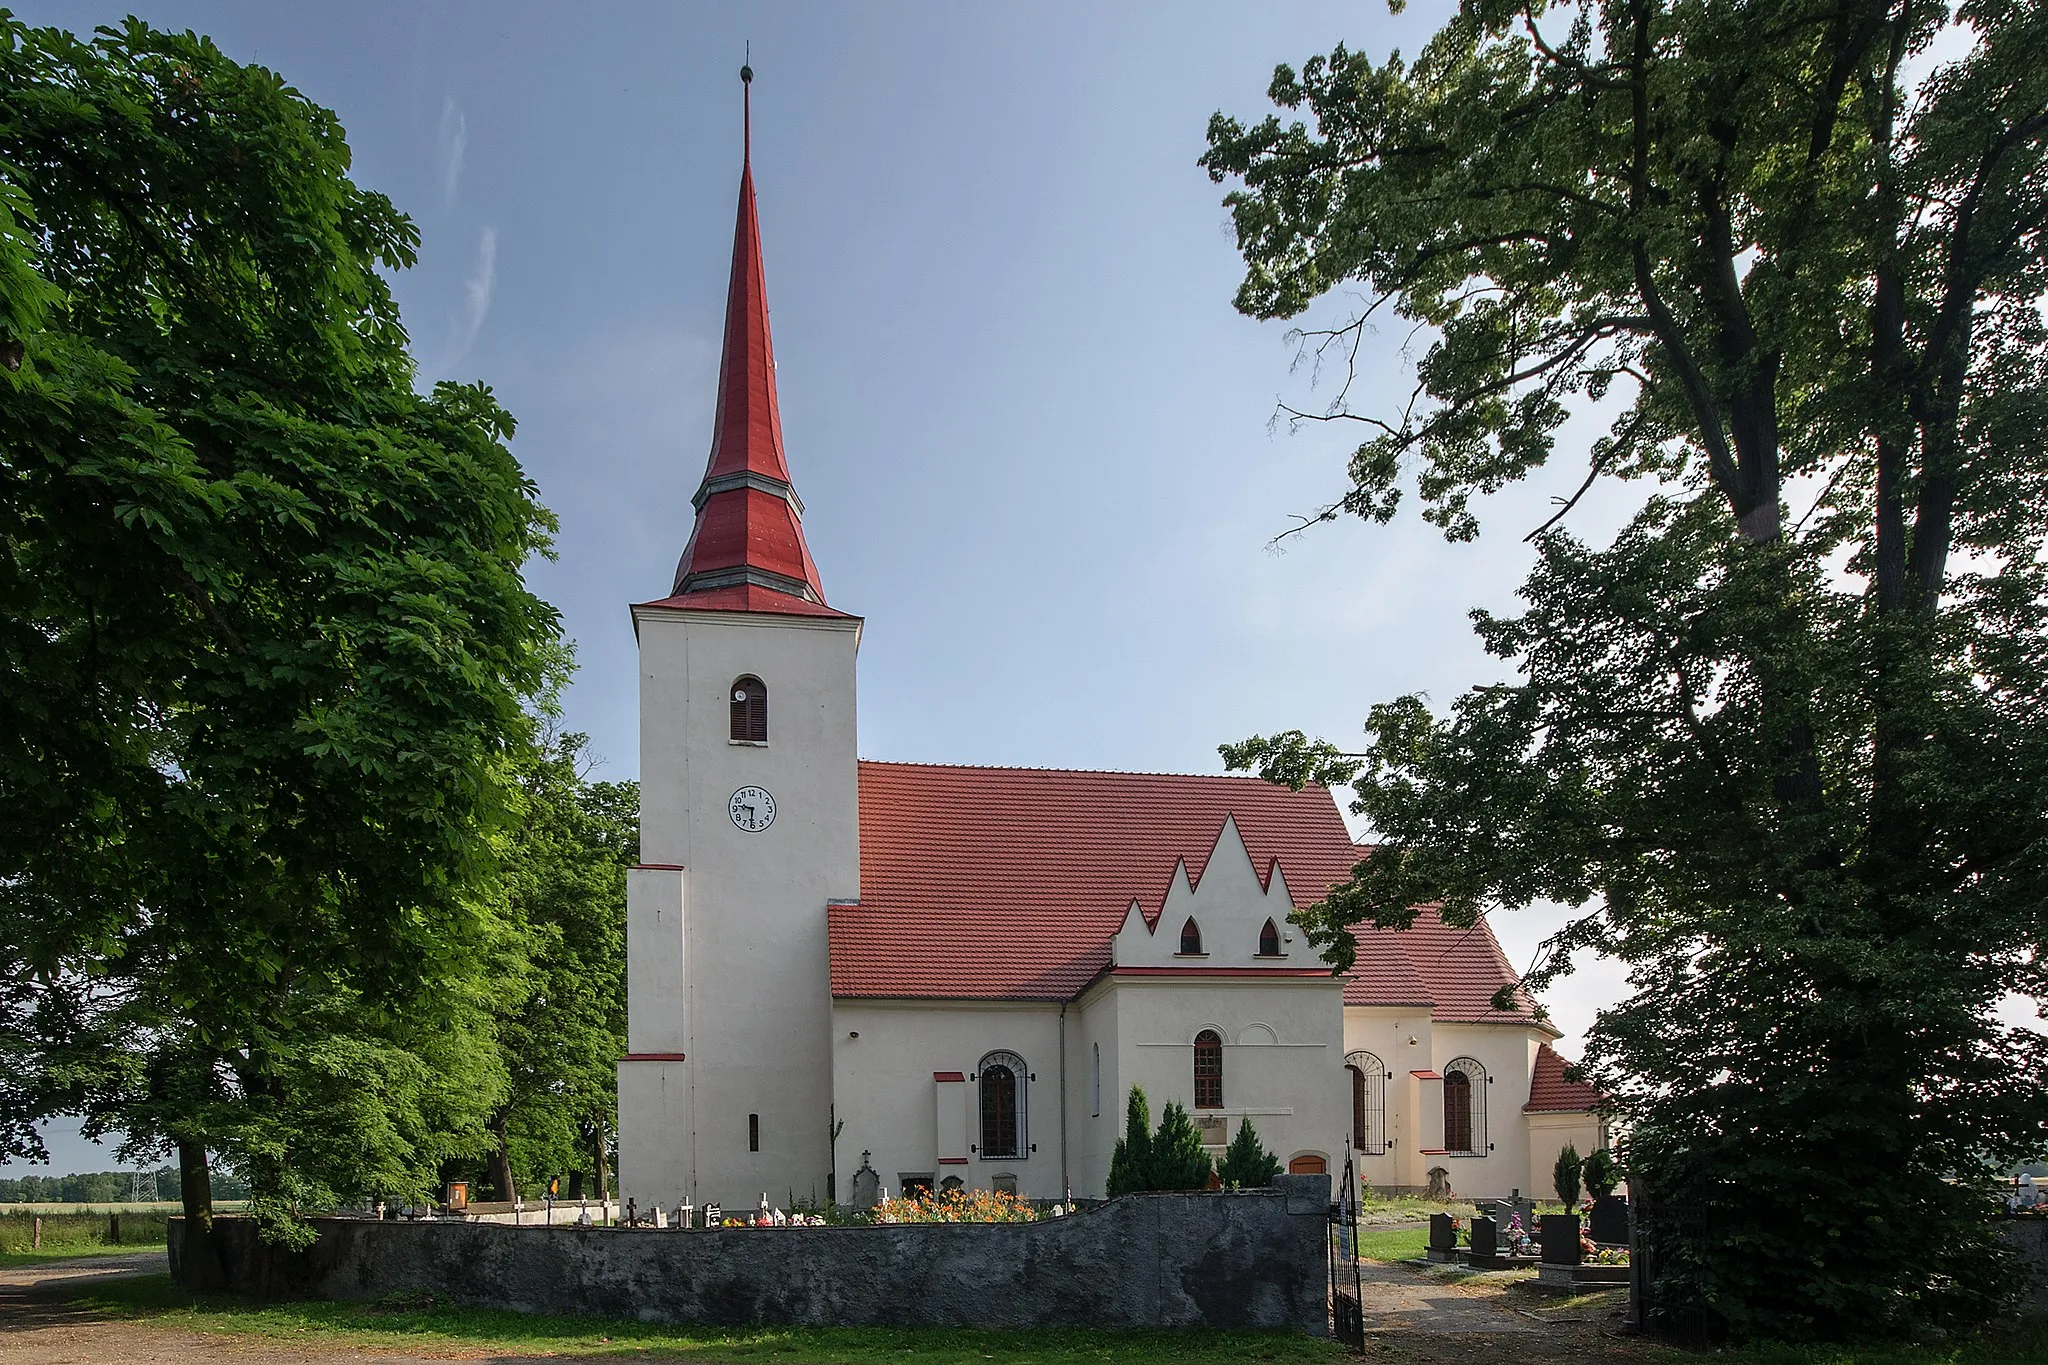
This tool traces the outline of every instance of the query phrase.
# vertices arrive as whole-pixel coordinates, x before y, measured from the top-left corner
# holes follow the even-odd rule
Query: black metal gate
[[[1331,1336],[1354,1350],[1363,1351],[1365,1344],[1365,1325],[1362,1304],[1362,1281],[1355,1242],[1357,1214],[1355,1174],[1352,1161],[1347,1154],[1337,1195],[1330,1203],[1326,1242]]]
[[[1666,1292],[1661,1282],[1668,1270],[1671,1244],[1701,1241],[1713,1218],[1710,1210],[1665,1204],[1642,1175],[1630,1174],[1630,1304],[1627,1323],[1635,1331],[1694,1346],[1716,1345],[1727,1336],[1725,1323],[1711,1311]]]

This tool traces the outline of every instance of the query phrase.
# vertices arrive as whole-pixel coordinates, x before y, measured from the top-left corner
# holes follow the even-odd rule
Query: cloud
[[[455,200],[466,154],[466,117],[451,95],[444,98],[444,104],[437,137],[442,194],[444,207],[451,207]]]
[[[454,323],[445,360],[438,368],[444,375],[466,356],[489,312],[495,289],[497,245],[495,227],[486,226],[482,231],[475,264],[465,285],[463,306]]]

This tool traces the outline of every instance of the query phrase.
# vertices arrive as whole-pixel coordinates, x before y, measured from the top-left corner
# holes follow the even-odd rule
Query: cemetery
[[[1133,1194],[1090,1210],[1021,1222],[814,1226],[800,1222],[738,1227],[727,1217],[640,1219],[632,1226],[517,1225],[452,1218],[316,1218],[317,1241],[302,1253],[263,1244],[249,1219],[216,1219],[213,1236],[228,1289],[255,1295],[365,1301],[421,1292],[461,1305],[671,1323],[884,1326],[1288,1329],[1315,1336],[1327,1331],[1326,1261],[1329,1176],[1281,1175],[1268,1190]],[[184,1220],[172,1219],[169,1240],[173,1275],[182,1271]]]

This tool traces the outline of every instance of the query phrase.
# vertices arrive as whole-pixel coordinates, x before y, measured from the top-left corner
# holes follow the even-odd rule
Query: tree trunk
[[[203,1143],[195,1140],[182,1140],[177,1143],[184,1228],[181,1262],[182,1286],[189,1290],[207,1290],[221,1288],[224,1278],[213,1233],[213,1212],[207,1152]]]
[[[579,1201],[583,1199],[585,1179],[583,1172],[579,1170],[570,1172],[568,1190],[566,1198],[571,1201]]]
[[[509,1202],[516,1198],[513,1174],[510,1164],[508,1146],[508,1112],[500,1112],[491,1126],[497,1141],[488,1161],[486,1178],[498,1200]]]
[[[608,1139],[607,1125],[600,1119],[592,1125],[591,1133],[597,1198],[601,1201],[608,1201],[610,1197],[609,1190],[610,1171],[608,1160]]]

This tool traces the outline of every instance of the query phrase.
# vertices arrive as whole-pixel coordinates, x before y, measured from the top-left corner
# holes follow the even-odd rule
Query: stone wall
[[[1071,1216],[1031,1224],[882,1226],[694,1231],[318,1219],[318,1241],[307,1253],[280,1253],[260,1243],[247,1219],[218,1218],[216,1239],[228,1289],[268,1296],[363,1300],[422,1290],[464,1305],[675,1323],[1023,1327],[1057,1326],[1293,1329],[1317,1336],[1326,1332],[1326,1176],[1281,1176],[1272,1190],[1129,1196]],[[172,1219],[169,1239],[173,1275],[182,1274],[182,1219]]]
[[[2018,1309],[2024,1317],[2048,1317],[2048,1219],[2012,1218],[1999,1223],[2001,1237],[2019,1254],[2029,1271],[2026,1290]]]

